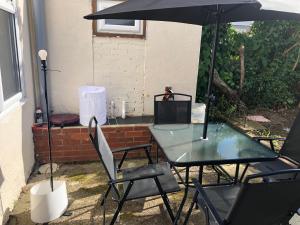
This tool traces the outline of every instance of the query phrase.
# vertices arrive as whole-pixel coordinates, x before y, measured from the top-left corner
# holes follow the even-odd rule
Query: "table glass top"
[[[207,133],[208,140],[201,139],[202,134],[203,124],[169,124],[167,125],[152,125],[149,127],[153,136],[170,162],[178,166],[184,166],[188,164],[197,165],[217,164],[241,162],[251,162],[272,160],[278,157],[278,155],[263,145],[253,140],[248,136],[225,124],[209,124],[208,129],[208,135]]]

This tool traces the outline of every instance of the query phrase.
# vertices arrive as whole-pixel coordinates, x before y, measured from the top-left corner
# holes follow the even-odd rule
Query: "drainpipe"
[[[43,111],[44,119],[45,121],[47,119],[46,114],[46,106],[44,97],[44,91],[45,91],[43,86],[44,82],[44,78],[43,74],[41,70],[41,63],[38,57],[38,51],[41,49],[47,49],[47,45],[45,15],[45,0],[28,0],[28,14],[30,34],[31,55],[33,72],[34,90],[36,107],[40,107]]]

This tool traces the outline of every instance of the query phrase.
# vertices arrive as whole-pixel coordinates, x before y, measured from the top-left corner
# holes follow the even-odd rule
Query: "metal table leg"
[[[180,217],[182,211],[187,198],[189,187],[188,183],[189,181],[189,167],[186,167],[186,170],[185,181],[187,185],[185,185],[184,195],[181,203],[178,210],[174,221],[174,225],[177,225],[178,221],[179,221]]]
[[[204,166],[202,164],[199,168],[199,173],[198,177],[199,175],[198,179],[200,183],[201,184],[202,184],[203,176],[203,170]]]
[[[238,179],[239,173],[239,169],[240,165],[238,162],[236,165],[236,169],[234,181],[234,184],[238,183],[239,177]]]

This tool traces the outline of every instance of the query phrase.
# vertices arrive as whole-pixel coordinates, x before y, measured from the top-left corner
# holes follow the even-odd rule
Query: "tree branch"
[[[300,45],[300,43],[298,42],[296,43],[287,49],[283,52],[283,55],[286,56],[291,50]]]

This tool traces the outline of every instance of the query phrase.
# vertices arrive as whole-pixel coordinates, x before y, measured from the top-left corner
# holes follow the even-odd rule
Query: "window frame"
[[[0,70],[0,114],[7,110],[13,106],[21,102],[21,100],[25,97],[24,88],[24,83],[22,66],[22,61],[21,57],[22,53],[20,47],[20,36],[18,22],[17,17],[18,19],[18,14],[16,4],[14,0],[0,0],[0,9],[12,14],[13,18],[14,26],[14,32],[15,38],[14,42],[16,50],[15,54],[16,54],[17,67],[19,78],[20,91],[18,92],[14,95],[5,100],[4,101],[3,88],[1,74],[1,67]]]
[[[139,23],[134,27],[138,26],[140,27],[140,31],[141,33],[134,32],[135,30],[128,27],[125,30],[125,26],[109,25],[105,25],[103,20],[93,20],[93,35],[100,37],[117,37],[134,38],[145,39],[146,37],[146,21],[142,20],[135,20],[136,23]],[[98,0],[92,0],[92,9],[93,13],[99,11]],[[107,2],[102,2],[105,1],[110,1],[108,0],[101,0],[103,5],[111,5]],[[103,32],[98,30],[99,26],[105,27],[104,28]]]

